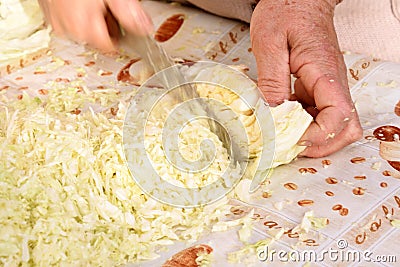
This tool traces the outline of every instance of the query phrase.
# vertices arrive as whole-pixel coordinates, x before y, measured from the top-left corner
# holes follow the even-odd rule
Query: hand
[[[337,0],[261,0],[256,7],[251,20],[250,29],[253,51],[256,58],[258,73],[258,85],[269,104],[273,105],[278,104],[287,99],[300,101],[314,118],[314,122],[310,125],[299,144],[308,146],[302,155],[310,157],[320,157],[328,155],[361,138],[362,134],[362,129],[349,91],[344,60],[339,48],[333,22],[334,9]],[[294,85],[295,93],[291,94],[291,73],[297,78]]]
[[[138,0],[39,0],[47,22],[50,23],[54,31],[57,35],[71,39],[78,42],[87,44],[106,52],[114,51],[116,43],[120,33],[118,22],[127,31],[142,35],[148,34],[154,29],[151,20],[142,8]]]

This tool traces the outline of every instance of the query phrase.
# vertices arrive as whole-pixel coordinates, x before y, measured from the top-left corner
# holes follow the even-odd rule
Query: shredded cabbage
[[[264,249],[267,246],[269,246],[281,238],[284,232],[284,228],[278,230],[273,237],[264,239],[251,244],[247,244],[241,249],[237,251],[232,252],[228,254],[228,261],[232,263],[249,263],[247,264],[253,263],[257,261],[257,253],[258,253],[260,249]]]
[[[3,94],[0,107],[0,154],[3,159],[0,163],[0,261],[3,266],[13,266],[24,264],[43,266],[58,265],[112,266],[156,258],[158,247],[172,244],[176,240],[196,240],[211,223],[225,214],[220,208],[221,202],[204,208],[184,209],[164,205],[145,196],[134,182],[124,162],[122,147],[122,129],[124,114],[127,106],[124,101],[120,101],[118,113],[114,116],[106,109],[98,114],[84,104],[92,102],[109,104],[113,100],[121,97],[117,90],[79,91],[78,86],[59,83],[50,85],[48,98],[42,99],[25,96],[19,101],[7,99]],[[76,115],[70,111],[80,109],[81,113]]]
[[[307,233],[308,233],[310,229],[316,229],[316,230],[324,228],[328,225],[328,219],[323,217],[319,218],[320,217],[315,217],[314,214],[313,210],[307,211],[304,215],[300,225],[297,227],[301,227],[300,228],[299,230],[303,230]],[[293,231],[293,232],[297,232],[295,228]]]
[[[5,95],[0,95],[0,155],[3,159],[0,163],[0,263],[5,266],[28,265],[50,266],[55,265],[112,266],[158,258],[159,247],[173,244],[177,240],[195,240],[213,225],[212,230],[223,230],[235,225],[244,224],[238,235],[246,242],[251,234],[250,216],[233,222],[222,223],[228,211],[227,200],[235,194],[240,195],[237,190],[218,202],[201,208],[184,209],[165,205],[146,196],[135,183],[125,163],[122,140],[122,130],[129,99],[135,92],[131,92],[125,95],[114,89],[89,90],[80,80],[69,83],[47,83],[48,97],[34,98],[25,94],[21,100],[8,99]],[[292,150],[296,145],[296,138],[285,136],[292,133],[300,134],[298,129],[290,129],[292,117],[280,115],[286,112],[299,119],[303,119],[302,130],[308,119],[298,103],[286,102],[274,112],[278,128],[278,144],[289,142],[281,149]],[[188,142],[181,147],[196,157],[195,149],[187,145],[194,142],[193,135],[213,137],[207,127],[192,125],[182,134]],[[228,155],[220,146],[219,164],[223,164]],[[211,182],[209,177],[200,177],[194,185]],[[164,159],[156,156],[152,159],[159,166],[163,165]],[[286,162],[296,156],[297,150],[288,157],[278,163]],[[242,251],[248,253],[264,242],[255,246],[251,246]],[[109,112],[110,105],[119,112]],[[160,141],[155,137],[153,145]],[[187,185],[188,179],[180,180]],[[149,142],[147,149],[153,149]],[[299,127],[300,122],[293,127]]]
[[[209,253],[208,253],[205,251],[201,252],[199,252],[195,261],[198,267],[207,267],[211,266],[213,261],[214,261],[213,252]]]
[[[396,228],[400,228],[400,220],[396,219],[394,219],[390,221],[391,225]]]

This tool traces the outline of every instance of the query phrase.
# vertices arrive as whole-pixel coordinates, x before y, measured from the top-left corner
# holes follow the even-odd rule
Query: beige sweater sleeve
[[[400,0],[389,0],[385,1],[379,0],[344,0],[336,2],[341,3],[336,7],[334,20],[339,42],[341,49],[373,56],[387,60],[400,62]],[[230,18],[238,19],[245,22],[250,22],[251,16],[258,0],[176,0],[182,2],[188,2],[211,13]]]
[[[251,15],[255,7],[259,0],[177,0],[175,1],[190,3],[200,8],[212,13],[222,16],[241,20],[246,22],[250,22]],[[390,0],[391,11],[396,18],[400,21],[400,0]],[[344,2],[350,2],[350,4],[357,2],[354,0],[347,0]],[[337,0],[337,4],[343,2],[343,0]],[[363,9],[361,6],[359,9]]]
[[[256,5],[259,0],[188,0],[186,1],[202,9],[220,16],[236,19],[249,23],[253,11]]]
[[[376,57],[382,59],[391,61],[400,62],[400,0],[381,1],[373,0],[344,0],[341,4],[336,7],[334,21],[339,43],[342,50],[346,50]]]
[[[400,0],[391,0],[391,2],[392,10],[394,15],[399,21],[400,23]]]

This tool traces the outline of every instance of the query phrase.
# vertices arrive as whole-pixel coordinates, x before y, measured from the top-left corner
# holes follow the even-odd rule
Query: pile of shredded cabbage
[[[177,240],[196,240],[216,222],[224,221],[229,210],[226,197],[215,203],[201,208],[185,209],[164,205],[144,195],[132,178],[124,159],[122,139],[123,124],[129,100],[136,92],[121,93],[116,88],[89,90],[81,80],[69,83],[51,82],[46,87],[50,92],[45,98],[31,97],[25,94],[21,100],[7,98],[5,94],[0,95],[0,198],[0,263],[5,266],[32,265],[46,266],[55,265],[113,266],[133,262],[149,260],[158,257],[158,249]],[[297,102],[287,102],[271,110],[276,124],[276,143],[279,151],[286,149],[292,160],[302,148],[296,146],[300,128],[298,120],[309,123],[309,116]],[[187,148],[194,158],[198,157],[190,145],[194,141],[190,137],[213,137],[208,128],[193,124],[187,128]],[[228,154],[220,146],[219,162],[227,161]],[[287,161],[287,155],[278,153],[277,165]],[[239,185],[243,194],[248,195],[248,186]],[[199,182],[209,183],[213,181],[200,178]],[[241,234],[248,236],[247,230]],[[96,112],[90,107],[96,107]]]
[[[11,100],[2,95],[0,106],[0,196],[0,263],[4,266],[32,265],[45,266],[57,265],[110,266],[157,258],[157,247],[171,244],[177,239],[194,240],[214,221],[218,221],[226,212],[219,208],[221,203],[203,208],[185,209],[167,206],[145,196],[134,182],[124,162],[122,144],[122,130],[124,114],[127,106],[123,100],[118,105],[118,112],[114,117],[108,108],[98,114],[84,105],[93,101],[106,107],[123,96],[116,90],[81,90],[79,84],[71,84],[53,83],[48,97],[41,99],[24,96],[22,100]]]
[[[240,167],[230,169],[230,162],[228,152],[216,135],[210,131],[208,122],[204,119],[198,119],[186,124],[179,134],[179,137],[177,153],[181,153],[184,158],[191,162],[194,170],[200,169],[195,162],[204,160],[209,163],[205,171],[188,172],[180,171],[175,167],[171,166],[170,160],[165,155],[163,144],[163,128],[162,126],[166,119],[166,113],[150,116],[146,123],[148,129],[146,130],[145,143],[146,150],[154,168],[161,178],[170,183],[177,186],[187,188],[196,188],[205,186],[213,183],[220,179],[225,172],[229,170],[229,174],[239,176]],[[215,146],[215,151],[211,149],[201,151],[201,145],[204,140],[210,140]]]

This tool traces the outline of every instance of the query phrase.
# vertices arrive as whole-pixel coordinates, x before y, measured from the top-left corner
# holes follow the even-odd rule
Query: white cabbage
[[[200,96],[215,99],[222,102],[234,111],[245,126],[248,139],[249,154],[250,158],[259,157],[263,148],[263,146],[269,150],[265,153],[274,153],[273,161],[260,162],[259,165],[256,158],[253,163],[255,168],[258,164],[262,172],[266,170],[262,168],[274,168],[280,165],[289,163],[300,153],[307,147],[296,144],[300,139],[312,121],[312,116],[305,111],[299,102],[295,101],[286,101],[282,104],[275,107],[270,107],[264,103],[256,85],[248,78],[244,75],[238,75],[238,70],[234,68],[228,68],[222,65],[212,65],[203,69],[194,68],[188,71],[189,80],[200,81],[207,81],[213,84],[200,83],[196,88]],[[216,109],[215,113],[223,121],[224,119],[222,111]]]
[[[68,85],[61,83],[48,83],[49,95],[45,99],[32,98],[25,94],[21,100],[11,100],[2,95],[0,101],[0,205],[0,262],[5,266],[31,265],[46,266],[56,265],[113,266],[158,258],[159,247],[172,244],[177,240],[195,240],[215,223],[214,231],[241,224],[240,239],[247,241],[251,232],[250,221],[223,222],[229,212],[226,202],[234,193],[210,205],[201,208],[183,209],[166,205],[146,196],[132,178],[125,161],[123,150],[122,133],[127,104],[122,95],[115,89],[90,91],[77,81]],[[290,161],[302,150],[296,144],[310,119],[298,103],[287,102],[271,111],[277,128],[275,166]],[[182,134],[182,150],[191,157],[196,158],[197,137],[202,138],[207,137],[214,140],[218,151],[216,165],[212,166],[214,176],[206,177],[181,177],[176,180],[188,186],[197,186],[211,182],[218,177],[218,169],[225,167],[228,155],[214,135],[201,121],[188,127]],[[158,137],[159,125],[150,120],[149,141],[147,147],[157,168],[163,168],[165,161],[161,154]],[[278,236],[272,239],[246,247],[240,255],[256,251],[257,247],[275,240]],[[118,113],[114,116],[104,107],[118,101]],[[260,138],[257,131],[247,131],[253,141],[258,142]],[[103,106],[100,112],[94,112],[87,103]],[[256,107],[262,102],[248,93],[249,98]],[[252,146],[253,155],[258,156],[257,146]],[[265,105],[260,105],[256,112],[262,111]],[[245,109],[238,107],[239,112],[247,113]],[[86,89],[77,94],[81,85]],[[172,175],[174,171],[166,169],[166,173]],[[82,110],[77,116],[72,111]],[[238,258],[233,253],[230,258]],[[268,140],[272,135],[263,138]]]
[[[119,105],[119,112],[114,118],[108,110],[98,113],[84,107],[84,103],[99,102],[105,98],[112,100],[122,97],[117,90],[76,92],[80,89],[60,84],[53,84],[48,96],[45,100],[24,96],[21,101],[9,100],[3,95],[0,101],[0,175],[0,262],[5,266],[17,266],[21,264],[40,266],[62,265],[111,266],[151,259],[158,257],[157,248],[170,244],[177,240],[196,240],[212,222],[227,213],[219,207],[227,200],[204,208],[184,209],[165,205],[145,196],[133,180],[125,163],[122,146],[122,129],[126,106],[123,100]],[[77,108],[83,110],[78,116],[70,113]]]
[[[284,229],[282,228],[277,231],[277,232],[273,234],[271,238],[266,238],[262,240],[255,242],[256,243],[247,244],[241,249],[237,251],[232,252],[228,254],[228,261],[231,263],[236,263],[234,264],[240,263],[245,264],[251,266],[258,262],[258,263],[261,262],[257,259],[257,255],[260,251],[265,249],[265,247],[272,245],[275,241],[280,239],[284,233]]]

